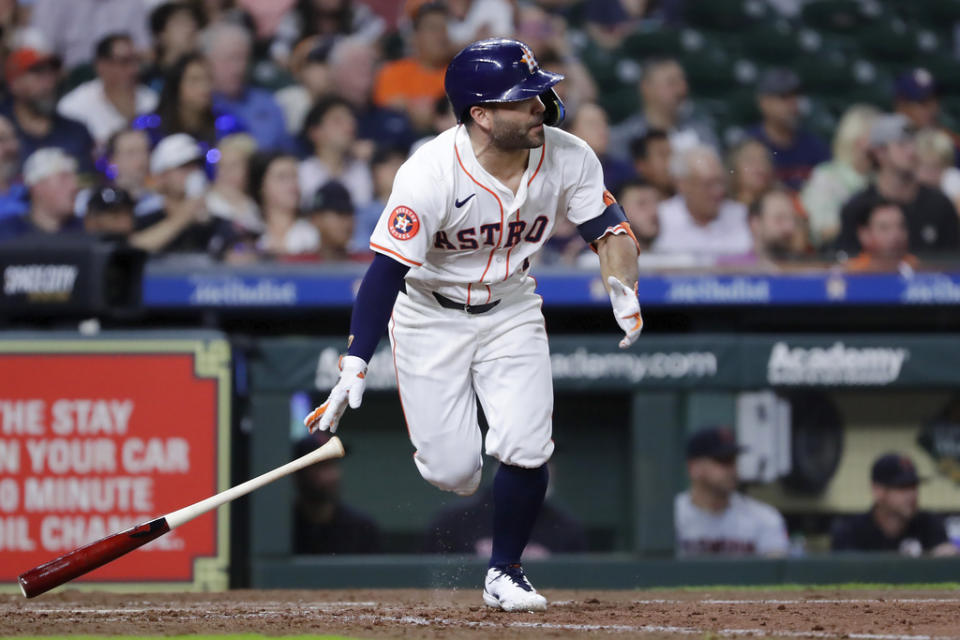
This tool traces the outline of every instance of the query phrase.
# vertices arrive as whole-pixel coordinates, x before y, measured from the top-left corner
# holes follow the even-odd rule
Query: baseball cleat
[[[546,598],[536,591],[526,577],[520,564],[515,564],[502,567],[490,567],[486,575],[483,596],[484,602],[489,606],[499,608],[505,611],[545,611],[547,606]]]

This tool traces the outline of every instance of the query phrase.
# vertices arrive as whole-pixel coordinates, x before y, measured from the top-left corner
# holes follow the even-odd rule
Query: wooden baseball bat
[[[339,438],[333,435],[327,443],[311,452],[286,464],[215,495],[173,512],[95,541],[27,571],[19,576],[19,585],[24,597],[32,598],[97,568],[167,533],[171,530],[203,514],[285,476],[318,462],[344,456],[344,449]]]

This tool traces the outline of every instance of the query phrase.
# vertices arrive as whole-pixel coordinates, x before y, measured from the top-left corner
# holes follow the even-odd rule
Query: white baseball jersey
[[[715,554],[740,555],[782,555],[787,553],[789,544],[785,522],[780,513],[772,507],[742,494],[734,493],[726,510],[717,514],[702,509],[693,504],[689,491],[677,495],[675,501],[675,521],[676,553],[680,556]]]
[[[399,169],[389,201],[371,237],[370,248],[413,267],[406,276],[406,291],[397,297],[389,328],[400,397],[410,437],[417,450],[413,457],[422,477],[442,489],[468,495],[477,489],[481,475],[481,434],[477,420],[478,398],[488,422],[486,452],[503,463],[526,468],[540,467],[553,454],[552,427],[553,393],[547,337],[534,280],[528,276],[528,260],[551,235],[559,215],[579,224],[599,217],[612,200],[606,197],[599,160],[583,141],[558,129],[545,127],[545,144],[529,153],[528,165],[516,194],[483,169],[475,157],[466,127],[460,126],[444,132],[417,150]],[[480,314],[443,307],[433,294],[467,305],[498,304]],[[610,232],[627,232],[616,224]]]
[[[389,201],[370,239],[371,249],[414,267],[407,276],[407,282],[416,282],[457,302],[480,305],[504,297],[523,282],[526,262],[550,237],[559,214],[576,224],[598,217],[608,205],[600,162],[584,141],[559,129],[544,126],[545,144],[530,151],[528,166],[516,194],[491,175],[477,161],[465,126],[458,126],[445,131],[416,151],[399,169]]]

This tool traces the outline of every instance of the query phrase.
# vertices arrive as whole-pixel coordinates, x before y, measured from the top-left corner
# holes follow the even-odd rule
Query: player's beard
[[[493,127],[490,132],[491,141],[495,147],[503,151],[513,151],[538,148],[543,145],[545,136],[543,127],[538,126],[543,124],[542,118],[536,121],[521,124],[517,123],[509,123],[494,115]]]

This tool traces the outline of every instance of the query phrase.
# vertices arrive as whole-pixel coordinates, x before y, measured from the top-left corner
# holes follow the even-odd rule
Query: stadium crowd
[[[946,112],[950,94],[937,84],[951,64],[952,21],[931,3],[840,2],[833,0],[445,0],[0,0],[3,83],[0,105],[0,243],[31,233],[104,235],[156,254],[199,253],[233,265],[259,260],[364,261],[371,257],[367,241],[382,211],[399,165],[426,140],[456,123],[442,88],[446,64],[460,47],[482,37],[512,36],[529,43],[544,67],[567,76],[558,89],[567,107],[566,128],[586,141],[601,159],[608,187],[622,204],[644,250],[641,260],[647,268],[774,269],[841,263],[853,271],[914,269],[929,257],[955,259],[960,249],[960,152]],[[570,223],[559,223],[541,256],[543,264],[577,266],[595,261]]]

